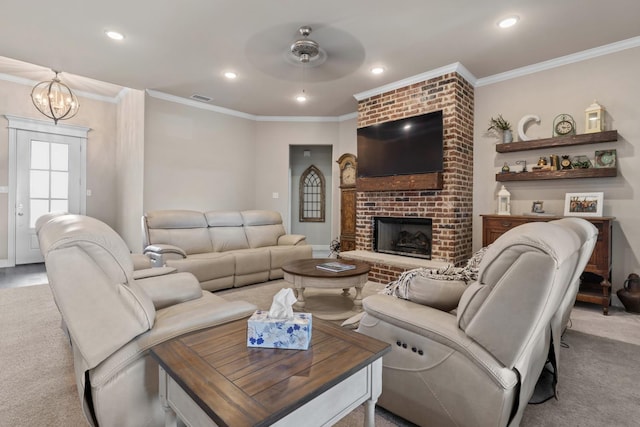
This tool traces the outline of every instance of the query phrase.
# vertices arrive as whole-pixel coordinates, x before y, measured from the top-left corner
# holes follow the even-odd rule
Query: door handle
[[[24,214],[23,209],[23,205],[22,203],[18,203],[16,208],[18,217],[19,216],[23,216]]]

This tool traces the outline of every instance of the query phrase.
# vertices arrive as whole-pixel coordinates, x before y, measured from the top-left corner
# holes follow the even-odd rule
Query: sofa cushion
[[[230,226],[218,226],[209,228],[209,232],[213,247],[214,252],[224,252],[249,248],[249,244],[247,240],[244,228],[241,226],[228,227]]]
[[[197,254],[191,255],[185,259],[171,260],[167,260],[167,266],[176,268],[178,272],[190,272],[195,275],[199,282],[203,282],[224,277],[233,276],[235,271],[235,258],[233,254],[229,253],[220,253],[208,252],[210,253]]]
[[[204,214],[209,227],[241,227],[243,224],[243,217],[239,211],[209,211]]]
[[[150,245],[160,243],[173,245],[183,249],[188,254],[194,254],[207,252],[211,252],[213,249],[207,228],[207,222],[204,214],[201,212],[185,210],[163,210],[161,211],[153,211],[146,214],[146,225],[148,229],[149,241],[146,243]]]

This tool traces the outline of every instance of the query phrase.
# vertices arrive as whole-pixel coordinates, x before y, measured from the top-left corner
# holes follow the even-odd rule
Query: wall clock
[[[571,115],[567,114],[560,114],[554,118],[553,125],[553,136],[575,135],[575,121]]]

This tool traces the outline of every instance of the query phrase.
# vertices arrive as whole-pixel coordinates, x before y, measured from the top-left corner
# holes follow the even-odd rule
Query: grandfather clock
[[[356,183],[357,161],[356,156],[349,153],[345,153],[336,161],[339,165],[340,171],[341,209],[340,222],[340,252],[356,250],[355,234],[356,236]]]

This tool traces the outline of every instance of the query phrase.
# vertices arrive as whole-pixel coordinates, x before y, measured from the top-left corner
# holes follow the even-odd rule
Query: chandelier
[[[59,71],[52,70],[55,72],[55,77],[49,81],[44,81],[36,84],[32,90],[31,95],[32,102],[38,110],[47,117],[53,119],[55,124],[60,120],[66,120],[75,116],[79,108],[79,104],[76,96],[68,86],[61,82],[58,77]]]

